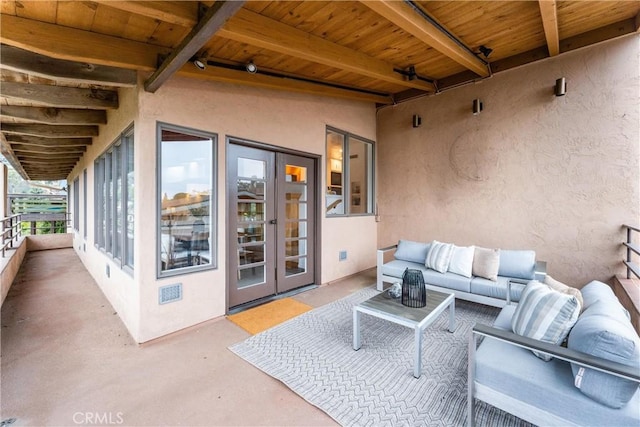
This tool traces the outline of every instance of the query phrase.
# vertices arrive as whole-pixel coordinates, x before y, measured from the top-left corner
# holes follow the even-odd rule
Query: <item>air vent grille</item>
[[[159,304],[164,304],[181,300],[182,298],[182,283],[177,283],[179,284],[175,284],[164,286],[159,288]]]

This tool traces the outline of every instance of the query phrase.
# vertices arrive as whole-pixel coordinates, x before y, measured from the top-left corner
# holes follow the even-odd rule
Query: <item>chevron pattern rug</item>
[[[458,300],[456,302],[456,332],[448,332],[448,309],[425,331],[421,378],[413,378],[413,354],[414,334],[411,329],[365,315],[361,317],[362,348],[358,351],[352,349],[352,307],[378,293],[373,287],[364,289],[345,298],[315,309],[230,347],[231,351],[271,376],[279,380],[310,403],[318,407],[343,426],[461,426],[467,423],[466,407],[467,391],[467,347],[470,330],[476,322],[491,324],[499,309]],[[476,406],[476,423],[481,426],[528,426],[523,421],[488,405],[479,402]]]

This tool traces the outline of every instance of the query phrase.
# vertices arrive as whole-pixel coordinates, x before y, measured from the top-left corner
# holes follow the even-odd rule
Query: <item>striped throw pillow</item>
[[[454,248],[453,244],[442,243],[435,240],[431,244],[431,245],[425,261],[425,266],[429,268],[444,274],[447,272],[453,254]]]
[[[515,334],[554,344],[561,344],[567,336],[577,320],[580,312],[580,304],[574,295],[569,295],[552,290],[548,285],[535,281],[530,281],[523,291],[519,303],[514,312],[512,319],[512,329]],[[533,351],[536,356],[546,361],[551,360],[551,356]]]

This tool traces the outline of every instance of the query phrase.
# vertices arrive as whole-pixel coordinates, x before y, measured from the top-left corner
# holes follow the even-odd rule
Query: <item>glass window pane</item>
[[[113,252],[114,258],[119,259],[121,255],[122,235],[123,228],[122,227],[122,216],[123,212],[122,201],[122,144],[115,146],[113,155],[114,171],[114,208],[115,212],[114,221],[114,230]]]
[[[307,257],[301,257],[303,258],[293,259],[285,261],[285,266],[286,268],[285,275],[288,276],[304,273],[307,271]]]
[[[266,179],[266,166],[264,161],[257,160],[244,158],[238,158],[238,176],[241,177],[257,179],[264,180]]]
[[[255,200],[264,200],[265,196],[265,182],[263,181],[244,179],[239,179],[237,183],[238,198],[244,200],[244,199]]]
[[[307,225],[306,221],[291,221],[286,223],[285,230],[285,238],[300,237],[307,237]]]
[[[327,185],[326,198],[326,211],[327,215],[340,215],[345,213],[343,199],[344,164],[343,159],[345,140],[345,136],[337,132],[331,130],[327,130],[326,141],[326,147],[327,151],[326,156],[326,169],[327,173],[326,178]]]
[[[296,239],[294,240],[289,240],[285,242],[285,255],[288,257],[294,256],[307,255],[307,239]]]
[[[249,267],[238,270],[238,281],[237,288],[241,289],[265,282],[265,265]]]
[[[126,137],[126,206],[126,232],[125,255],[125,264],[131,267],[134,267],[134,226],[135,222],[134,211],[134,143],[132,134]]]
[[[371,144],[354,137],[349,137],[349,178],[350,184],[349,188],[350,200],[349,213],[372,213],[369,200],[371,177],[371,170],[372,148]]]
[[[213,265],[211,230],[213,211],[211,203],[213,184],[213,152],[214,142],[213,137],[182,132],[163,128],[161,132],[160,151],[160,189],[161,201],[160,224],[160,272],[201,265]]]

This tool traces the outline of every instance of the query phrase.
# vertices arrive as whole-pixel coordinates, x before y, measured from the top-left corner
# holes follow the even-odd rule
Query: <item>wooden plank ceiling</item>
[[[500,71],[616,37],[639,32],[640,1],[397,1],[110,1],[20,1],[1,0],[0,105],[0,151],[26,180],[65,179],[109,118],[109,111],[118,108],[118,88],[141,84],[149,93],[161,89],[163,83],[173,75],[350,99],[384,105],[434,93],[490,76]],[[244,67],[251,61],[258,71],[250,74]],[[205,66],[198,68],[191,62],[197,58]]]

